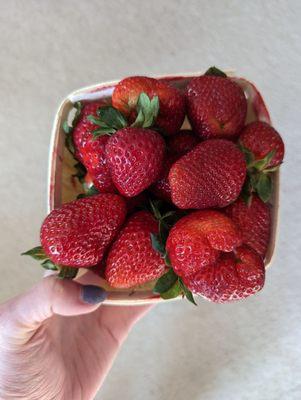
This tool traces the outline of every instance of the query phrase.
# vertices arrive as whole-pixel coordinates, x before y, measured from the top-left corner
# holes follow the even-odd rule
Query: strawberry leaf
[[[269,173],[278,171],[280,167],[280,164],[274,167],[268,168],[266,168],[261,172],[265,173]]]
[[[73,130],[77,123],[80,116],[81,112],[83,106],[81,102],[75,102],[73,106],[76,110],[71,124],[70,126],[67,120],[65,120],[62,125],[62,128],[65,133],[65,146],[74,157],[75,149],[72,134]]]
[[[148,128],[153,126],[157,118],[159,111],[159,100],[158,96],[154,96],[151,101],[149,97],[146,93],[142,92],[139,96],[137,103],[137,115],[136,119],[131,126],[136,127]]]
[[[104,127],[92,131],[93,139],[95,139],[101,136],[105,136],[106,135],[110,136],[117,131],[115,130],[117,129],[108,127]]]
[[[192,293],[186,286],[183,282],[181,278],[179,280],[181,288],[184,294],[184,295],[188,301],[189,301],[193,304],[197,306],[197,303],[195,301]]]
[[[77,199],[79,199],[83,198],[88,197],[99,194],[99,192],[93,184],[92,186],[88,188],[85,192],[86,193],[79,194],[77,197]]]
[[[163,257],[165,254],[165,247],[163,243],[162,242],[160,235],[158,234],[151,233],[150,235],[151,237],[152,248],[157,252],[160,253]]]
[[[252,197],[252,186],[248,174],[245,181],[240,195],[242,199],[245,203],[246,205],[250,205]]]
[[[74,157],[75,150],[72,134],[72,130],[67,134],[66,132],[65,139],[65,146]]]
[[[127,122],[125,118],[121,112],[115,108],[111,106],[105,106],[98,109],[97,113],[100,119],[101,123],[103,123],[108,127],[115,128],[115,130],[121,129],[127,126]]]
[[[161,276],[157,281],[155,286],[153,290],[154,293],[159,294],[166,292],[170,289],[171,289],[173,285],[177,282],[178,278],[178,277],[175,273],[171,267],[168,272]]]
[[[42,247],[43,246],[37,246],[23,253],[20,254],[23,255],[27,255],[32,257],[33,259],[38,260],[44,260],[48,258],[48,257],[45,253]]]
[[[182,292],[181,284],[180,283],[178,278],[177,281],[166,291],[160,294],[160,297],[166,300],[169,299],[175,298],[179,296]]]
[[[210,67],[205,73],[205,75],[214,76],[218,76],[226,78],[228,76],[225,73],[216,67],[214,66]]]
[[[265,174],[260,174],[256,186],[256,190],[259,196],[263,202],[268,202],[269,198],[270,199],[272,191],[272,183],[271,178],[269,175]]]
[[[149,201],[151,209],[151,210],[153,214],[156,219],[160,220],[162,216],[161,217],[161,213],[159,209],[160,205],[160,200],[152,200],[150,199]]]
[[[244,154],[247,166],[247,168],[251,167],[254,160],[254,155],[249,149],[245,147],[240,143],[239,144],[239,148]]]
[[[72,127],[68,124],[67,120],[65,121],[64,121],[62,126],[64,131],[66,134],[70,134],[72,131]]]
[[[72,122],[72,127],[74,127],[78,121],[79,117],[80,117],[83,106],[83,104],[82,103],[78,101],[79,102],[74,103],[74,106],[76,110],[73,121]]]
[[[167,267],[172,267],[170,259],[167,253],[166,252],[164,259],[165,263]]]
[[[125,118],[122,113],[118,110],[111,106],[102,106],[97,111],[98,118],[92,115],[90,115],[86,118],[94,124],[100,127],[91,132],[94,138],[104,135],[110,135],[114,133],[118,130],[128,126],[128,124]]]
[[[57,271],[59,270],[59,267],[53,263],[50,259],[46,259],[45,261],[41,263],[41,265],[44,269],[48,270]]]
[[[264,170],[269,164],[270,162],[273,158],[275,154],[275,150],[272,150],[262,159],[254,161],[251,165],[251,166],[260,171]]]
[[[60,271],[58,275],[58,278],[61,279],[74,279],[76,276],[78,272],[78,270],[77,268],[69,267],[60,267]]]

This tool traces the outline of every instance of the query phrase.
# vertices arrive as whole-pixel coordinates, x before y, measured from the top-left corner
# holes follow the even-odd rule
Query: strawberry
[[[273,156],[271,158],[264,167],[266,168],[270,168],[278,166],[283,161],[284,155],[284,144],[280,135],[273,127],[268,124],[264,122],[259,121],[255,121],[245,126],[240,135],[239,140],[240,144],[245,148],[251,152],[253,156],[255,161],[263,160],[270,152],[273,152]]]
[[[169,181],[171,188],[171,195],[173,203],[178,207],[182,209],[196,208],[198,209],[214,207],[225,207],[236,199],[239,195],[246,176],[246,164],[243,153],[237,148],[235,144],[229,141],[221,139],[212,139],[200,143],[196,147],[173,164],[169,173]]]
[[[119,130],[113,135],[109,139],[106,145],[106,158],[110,169],[113,182],[120,193],[127,197],[132,197],[137,195],[153,183],[157,178],[161,170],[164,157],[165,147],[165,143],[161,135],[154,131],[147,129],[127,127]]]
[[[284,144],[278,132],[266,122],[256,121],[247,125],[243,130],[239,138],[239,145],[241,149],[245,154],[247,163],[248,175],[244,186],[243,197],[247,202],[250,198],[252,192],[257,192],[260,198],[265,202],[269,201],[272,193],[272,184],[271,173],[279,168],[284,156]]]
[[[160,104],[160,111],[156,122],[166,135],[171,135],[176,133],[182,125],[185,115],[185,100],[181,93],[175,88],[169,85],[168,83],[156,80],[157,79],[141,76],[133,76],[121,80],[115,87],[112,97],[112,105],[125,115],[132,121],[135,119],[136,113],[136,107],[139,95],[142,92],[146,93],[151,99],[155,96],[158,96]]]
[[[170,231],[166,243],[166,250],[173,268],[177,275],[181,277],[195,273],[205,266],[214,264],[217,260],[222,252],[231,252],[241,244],[241,234],[237,227],[231,219],[220,212],[212,210],[202,210],[193,212],[179,220]]]
[[[262,259],[255,251],[246,246],[242,246],[237,248],[234,252],[228,253],[223,253],[214,264],[203,266],[199,271],[192,275],[184,277],[183,281],[187,288],[193,292],[202,296],[213,302],[222,303],[243,299],[261,290],[264,284],[265,278],[265,271]]]
[[[242,128],[245,122],[247,110],[247,101],[243,91],[239,85],[222,73],[217,76],[213,73],[209,71],[205,75],[194,78],[188,83],[186,93],[187,113],[194,132],[203,138],[233,138],[237,136]]]
[[[73,131],[73,140],[75,148],[75,156],[87,169],[93,181],[95,187],[101,192],[114,192],[115,190],[108,166],[107,166],[105,154],[105,146],[108,140],[108,136],[102,136],[95,138],[93,137],[92,132],[98,127],[87,118],[91,115],[96,115],[96,111],[105,104],[101,102],[92,102],[84,105],[81,111],[80,117]]]
[[[199,139],[189,130],[181,130],[176,134],[167,138],[167,149],[168,151],[164,160],[162,170],[158,180],[153,184],[151,188],[151,192],[161,199],[166,201],[171,202],[171,190],[170,185],[168,179],[169,172],[171,167],[174,162],[178,160],[181,156],[185,154],[191,150],[199,143]]]
[[[191,150],[200,142],[199,138],[196,135],[195,136],[191,130],[188,130],[184,129],[186,130],[181,130],[176,134],[167,138],[167,146],[170,153],[179,156],[179,157],[187,153]]]
[[[112,287],[119,288],[128,288],[136,286],[158,278],[164,273],[166,267],[163,259],[152,247],[150,233],[158,234],[158,223],[149,212],[142,211],[134,214],[129,218],[124,227],[119,233],[108,254],[105,272],[105,278]]]
[[[271,221],[270,210],[269,206],[262,201],[257,195],[253,195],[249,205],[239,198],[225,209],[226,214],[237,224],[242,234],[243,243],[253,249],[260,255],[264,257],[266,253],[269,240]]]
[[[46,254],[53,263],[77,268],[93,266],[100,262],[106,249],[111,242],[121,226],[126,216],[126,206],[124,201],[120,196],[113,194],[101,194],[73,201],[53,210],[46,218],[42,224],[40,236],[42,246]]]
[[[168,202],[171,202],[171,190],[170,185],[168,179],[169,172],[171,167],[173,164],[178,158],[178,156],[170,153],[171,152],[168,152],[163,162],[163,164],[158,180],[150,187],[150,191],[157,197]]]

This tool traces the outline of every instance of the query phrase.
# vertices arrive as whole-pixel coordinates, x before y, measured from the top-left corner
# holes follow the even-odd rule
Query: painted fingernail
[[[106,299],[107,295],[107,292],[102,288],[97,286],[91,285],[83,285],[81,288],[81,298],[84,303],[91,304],[97,304],[102,302]]]

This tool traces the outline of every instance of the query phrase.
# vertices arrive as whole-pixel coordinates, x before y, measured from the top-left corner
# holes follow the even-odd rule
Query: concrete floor
[[[300,134],[301,4],[298,0],[276,1],[202,0],[104,1],[32,1],[0,0],[0,170],[1,180],[0,301],[19,293],[41,277],[41,272],[35,263],[18,255],[37,243],[40,223],[46,212],[46,180],[49,137],[54,114],[61,98],[74,89],[90,84],[133,74],[150,74],[200,70],[214,64],[221,67],[234,67],[240,74],[256,82],[268,104],[275,127],[281,132],[286,144],[286,159],[282,168],[281,191],[281,223],[276,259],[268,273],[265,289],[258,296],[237,304],[221,306],[202,302],[197,309],[184,302],[160,305],[139,323],[123,348],[97,399],[177,400],[185,398],[192,400],[296,400],[301,398],[301,333],[300,317],[301,295],[300,240],[301,230],[300,211]]]

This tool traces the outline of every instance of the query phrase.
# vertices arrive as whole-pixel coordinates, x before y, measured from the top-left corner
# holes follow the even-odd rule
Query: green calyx
[[[151,241],[153,249],[160,254],[168,268],[168,272],[161,276],[157,281],[153,291],[155,294],[159,294],[164,299],[171,299],[181,295],[186,298],[191,302],[196,305],[192,294],[184,284],[180,277],[173,270],[166,248],[166,243],[169,231],[173,224],[183,215],[177,215],[176,211],[168,211],[164,213],[161,213],[160,209],[161,201],[150,201],[150,207],[153,214],[158,221],[159,229],[158,234],[151,233]]]
[[[25,255],[29,256],[38,261],[41,261],[41,265],[44,269],[58,272],[58,278],[63,279],[71,279],[75,278],[78,272],[77,268],[62,266],[54,264],[49,258],[44,251],[42,247],[43,246],[37,246],[21,254],[21,255]]]
[[[131,125],[120,111],[111,106],[100,107],[97,112],[97,117],[89,115],[87,119],[99,127],[92,132],[93,137],[96,138],[103,135],[111,135],[118,130],[129,126],[134,127],[149,128],[155,125],[156,120],[159,112],[159,100],[158,96],[154,96],[151,100],[146,93],[142,92],[139,96],[136,107],[137,116],[135,121]]]
[[[177,275],[175,273],[173,269],[169,267],[169,270],[157,280],[156,284],[153,290],[154,294],[159,294],[164,300],[175,298],[181,295],[189,301],[195,305],[197,305],[191,292],[184,284],[181,278]]]
[[[270,168],[268,167],[275,154],[275,150],[270,151],[264,158],[259,160],[254,158],[254,154],[240,143],[239,146],[240,150],[244,153],[246,161],[247,167],[247,175],[241,194],[242,199],[244,200],[246,204],[250,205],[252,193],[256,192],[263,202],[267,202],[270,200],[273,188],[272,182],[271,173],[277,170],[279,166]]]
[[[155,123],[159,113],[159,100],[158,96],[154,96],[151,100],[146,93],[142,92],[139,96],[136,108],[137,108],[137,115],[136,119],[131,126],[136,127],[148,128],[152,127]]]
[[[97,112],[98,117],[94,117],[93,115],[88,115],[87,119],[99,127],[91,132],[94,138],[105,135],[110,135],[114,133],[118,130],[128,126],[127,121],[121,112],[111,106],[105,106],[99,108]]]
[[[204,75],[209,76],[217,76],[226,78],[227,76],[223,71],[214,66],[211,67],[206,71]]]
[[[81,102],[76,102],[75,104],[74,102],[75,113],[70,126],[67,120],[64,121],[62,126],[63,130],[65,133],[65,145],[72,155],[74,156],[75,150],[72,134],[73,130],[76,125],[81,114],[81,113],[83,106]]]
[[[99,192],[94,185],[90,186],[89,188],[85,188],[85,185],[83,185],[85,190],[85,193],[82,193],[77,196],[77,199],[79,199],[83,198],[88,197],[99,194]]]
[[[75,148],[73,140],[73,131],[80,117],[83,106],[84,105],[80,102],[75,102],[74,105],[75,112],[70,126],[67,120],[65,120],[62,125],[63,130],[65,133],[65,145],[66,147],[75,159],[76,159],[75,154]],[[82,183],[84,182],[84,176],[85,176],[87,172],[85,167],[78,161],[74,166],[75,170],[76,170],[75,174],[72,175],[73,178],[77,178],[81,184]]]

